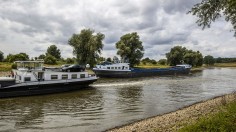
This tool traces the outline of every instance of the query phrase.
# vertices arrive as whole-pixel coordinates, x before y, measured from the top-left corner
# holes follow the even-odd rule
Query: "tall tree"
[[[4,58],[4,55],[2,51],[0,51],[0,62],[2,62]]]
[[[180,46],[176,46],[172,48],[171,48],[170,52],[166,53],[167,61],[167,63],[171,65],[171,66],[175,66],[175,65],[183,63],[184,59],[184,55],[187,51],[188,50],[184,47]]]
[[[50,55],[54,57],[59,60],[61,58],[61,54],[60,49],[58,49],[56,45],[52,45],[48,47],[46,55],[48,55],[46,56]]]
[[[118,49],[117,54],[120,55],[123,61],[129,61],[131,67],[140,63],[141,58],[142,58],[144,53],[144,49],[140,40],[139,35],[135,32],[127,34],[126,34],[121,37],[120,39],[116,44],[116,48]]]
[[[68,44],[73,47],[73,53],[76,55],[78,63],[83,64],[90,64],[90,66],[94,66],[99,58],[100,55],[103,48],[103,44],[102,41],[105,37],[104,34],[100,33],[94,34],[94,31],[90,29],[85,29],[81,30],[80,34],[73,34],[71,38],[69,39]]]
[[[225,19],[227,22],[231,22],[235,32],[234,35],[236,38],[236,1],[234,0],[202,0],[202,2],[195,5],[194,6],[189,13],[190,13],[197,16],[199,18],[196,22],[200,27],[201,25],[204,30],[206,26],[207,27],[210,27],[211,23],[215,21],[217,19],[222,16],[222,13],[225,17]]]
[[[42,55],[39,55],[38,59],[45,59],[46,56],[44,54],[40,54]]]
[[[176,46],[172,48],[171,48],[170,52],[166,53],[167,61],[167,63],[171,65],[172,66],[174,66],[178,64],[185,63],[189,64],[193,66],[201,66],[203,62],[203,58],[201,53],[198,50],[197,52],[192,50],[189,50],[184,47],[180,46]]]
[[[209,65],[214,65],[215,61],[214,57],[210,55],[208,55],[204,57],[204,64]]]

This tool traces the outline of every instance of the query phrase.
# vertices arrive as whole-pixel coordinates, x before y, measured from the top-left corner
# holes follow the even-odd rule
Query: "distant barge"
[[[97,77],[96,76],[92,76],[90,75],[81,68],[76,70],[74,67],[68,67],[74,71],[69,71],[68,69],[65,71],[57,69],[56,70],[52,68],[51,69],[47,69],[43,68],[43,61],[18,61],[14,63],[18,64],[17,65],[17,69],[13,70],[12,73],[11,77],[0,77],[0,98],[12,97],[21,96],[26,96],[44,94],[63,92],[74,90],[79,90],[77,89],[83,88],[96,81]]]
[[[103,63],[96,65],[96,67],[92,69],[98,77],[111,78],[126,78],[145,77],[153,76],[172,75],[184,75],[189,74],[189,73],[191,69],[191,65],[185,64],[177,65],[173,67],[165,68],[153,68],[149,69],[139,68],[130,68],[129,63],[117,63],[103,62]]]

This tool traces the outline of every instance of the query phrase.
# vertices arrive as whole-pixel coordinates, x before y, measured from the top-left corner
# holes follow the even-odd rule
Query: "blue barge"
[[[142,77],[156,76],[169,75],[184,75],[189,74],[189,73],[191,69],[191,65],[185,64],[177,65],[173,67],[165,68],[152,68],[148,69],[142,68],[130,68],[129,63],[115,63],[103,62],[105,63],[98,64],[93,70],[98,77],[113,78],[123,78]]]

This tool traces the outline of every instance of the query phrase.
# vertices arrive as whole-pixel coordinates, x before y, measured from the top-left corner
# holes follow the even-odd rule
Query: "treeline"
[[[236,62],[236,58],[225,58],[217,57],[219,58],[215,58],[215,62],[218,63],[232,63]]]
[[[157,60],[153,59],[147,58],[142,59],[144,55],[144,48],[137,32],[128,33],[120,37],[120,40],[114,44],[117,50],[116,54],[120,57],[120,61],[115,55],[112,60],[111,58],[105,58],[101,56],[104,44],[103,42],[105,35],[101,33],[95,33],[94,30],[88,29],[84,29],[78,34],[73,34],[71,38],[68,39],[68,43],[73,49],[74,58],[68,58],[64,59],[61,55],[61,51],[54,45],[49,46],[46,52],[36,57],[30,59],[26,53],[12,54],[7,55],[5,59],[3,54],[0,50],[0,61],[11,62],[18,61],[43,59],[46,64],[57,64],[58,62],[72,64],[72,63],[85,64],[90,64],[91,67],[102,61],[125,62],[129,62],[131,67],[139,65],[140,63],[144,64],[151,64],[155,65],[158,63],[162,65],[167,65],[174,66],[178,64],[182,64],[184,63],[189,64],[193,66],[201,66],[204,64],[210,65],[214,65],[215,62],[219,63],[236,62],[236,58],[220,58],[214,59],[214,57],[209,55],[204,57],[200,51],[194,51],[185,47],[180,46],[176,46],[170,49],[170,50],[166,55],[166,59]]]

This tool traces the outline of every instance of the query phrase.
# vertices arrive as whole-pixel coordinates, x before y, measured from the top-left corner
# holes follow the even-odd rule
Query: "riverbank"
[[[173,112],[166,114],[149,118],[130,124],[120,127],[115,128],[107,131],[112,132],[143,132],[143,131],[147,132],[155,131],[153,132],[162,131],[177,131],[185,126],[194,122],[198,120],[203,117],[205,117],[218,112],[220,111],[220,107],[230,103],[236,101],[236,92],[233,92],[235,93],[225,95],[208,100],[200,102]]]

